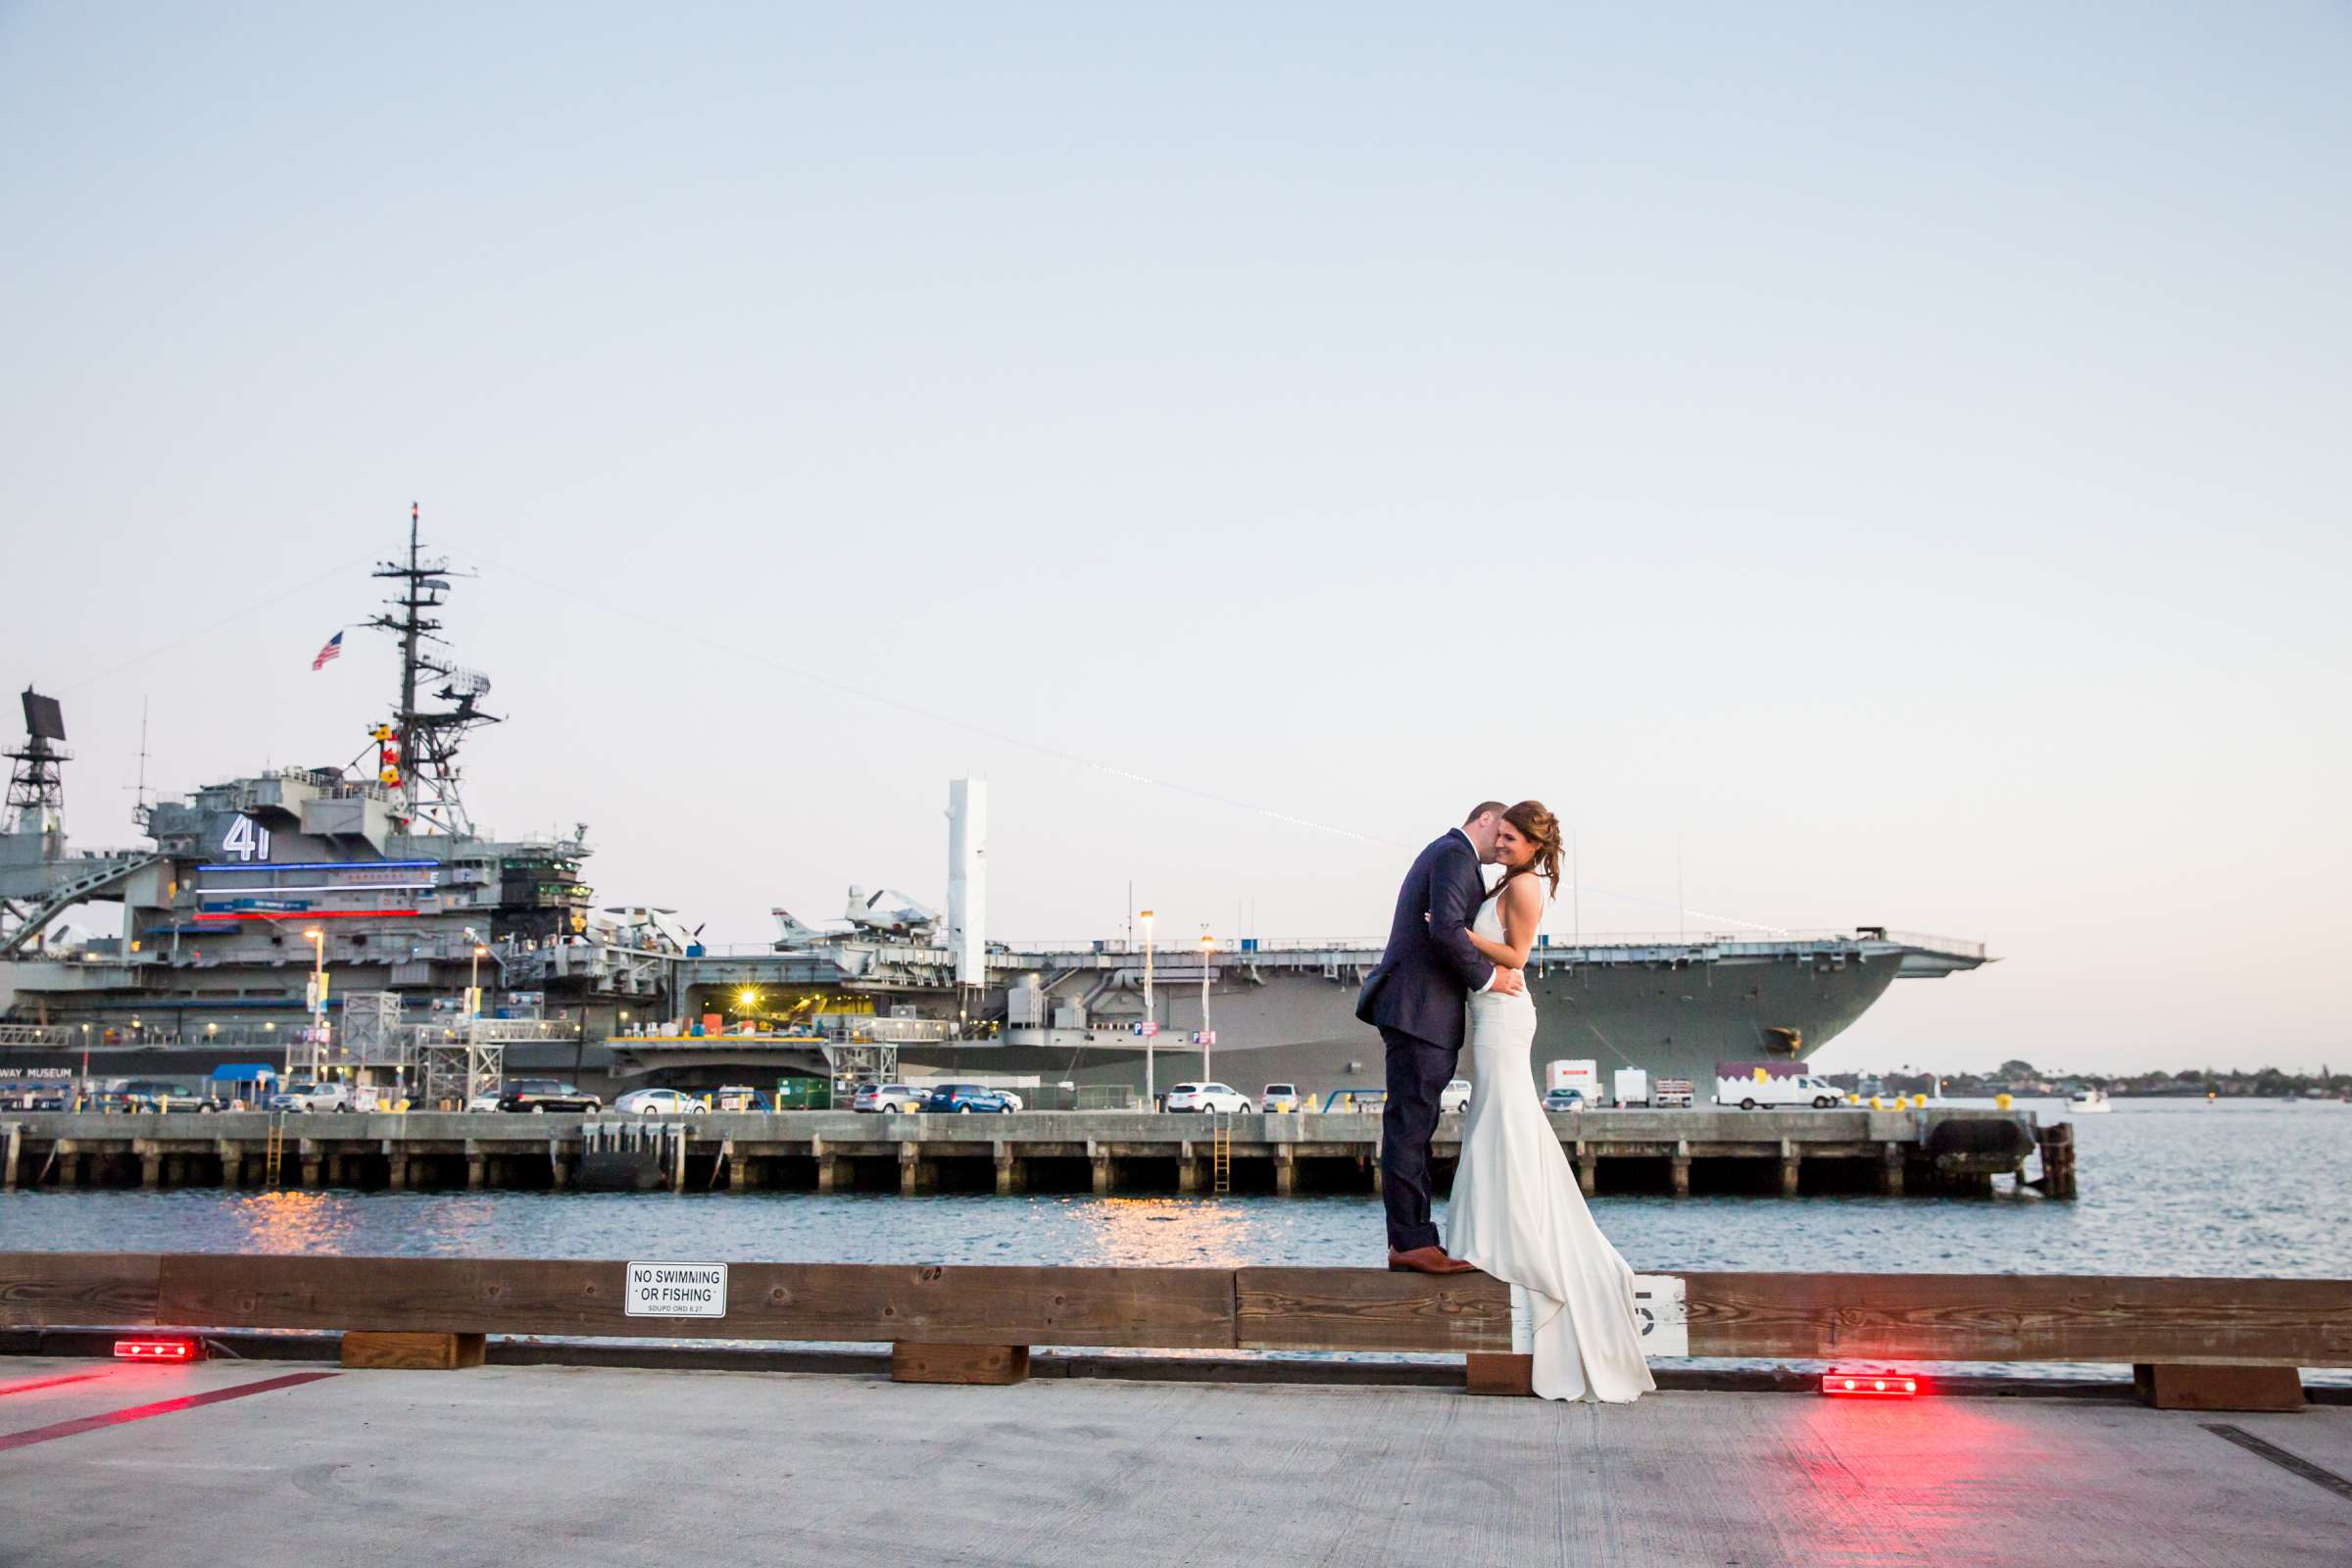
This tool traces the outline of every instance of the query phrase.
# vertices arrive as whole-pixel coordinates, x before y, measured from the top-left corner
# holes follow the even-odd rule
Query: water
[[[1104,1198],[1077,1195],[899,1197],[892,1194],[645,1194],[40,1191],[0,1200],[0,1250],[182,1250],[466,1256],[1231,1267],[1266,1263],[1377,1266],[1384,1258],[1378,1199],[1350,1197]],[[1638,1271],[2111,1274],[2352,1278],[2352,1106],[2333,1103],[2139,1102],[2076,1121],[2081,1197],[2071,1204],[2002,1191],[1991,1200],[1877,1198],[1597,1198],[1592,1206],[1603,1227]]]

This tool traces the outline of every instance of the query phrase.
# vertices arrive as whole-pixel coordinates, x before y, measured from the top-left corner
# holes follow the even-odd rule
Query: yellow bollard
[[[1995,1096],[1996,1107],[2004,1111],[2011,1109],[2013,1101],[2013,1097],[2006,1091]]]
[[[1927,1108],[1929,1102],[1928,1096],[1923,1093],[1914,1096],[1912,1102],[1916,1108]]]

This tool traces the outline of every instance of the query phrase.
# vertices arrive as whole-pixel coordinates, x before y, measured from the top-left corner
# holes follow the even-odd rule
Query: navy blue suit
[[[1386,1046],[1387,1095],[1383,1131],[1382,1181],[1390,1243],[1397,1251],[1438,1245],[1440,1236],[1431,1221],[1430,1150],[1443,1089],[1453,1076],[1465,1036],[1467,996],[1490,983],[1495,967],[1470,944],[1467,929],[1486,891],[1476,849],[1458,828],[1435,841],[1418,856],[1400,888],[1386,951],[1360,992],[1356,1017],[1379,1028]]]

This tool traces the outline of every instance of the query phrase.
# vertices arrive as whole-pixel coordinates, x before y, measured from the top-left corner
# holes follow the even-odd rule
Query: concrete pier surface
[[[0,1563],[80,1568],[150,1563],[282,1565],[767,1563],[887,1568],[912,1562],[1120,1568],[1163,1564],[1690,1565],[1863,1564],[2262,1568],[2352,1561],[2352,1406],[2318,1406],[2290,1415],[2168,1413],[2082,1399],[1935,1397],[1877,1405],[1803,1395],[1668,1392],[1627,1407],[1565,1406],[1415,1388],[1041,1380],[1000,1389],[900,1385],[861,1376],[496,1365],[460,1373],[327,1370],[273,1361],[164,1367],[14,1357],[0,1367]]]

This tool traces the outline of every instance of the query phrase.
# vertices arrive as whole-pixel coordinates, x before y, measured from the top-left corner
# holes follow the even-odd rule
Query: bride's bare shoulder
[[[1543,892],[1538,876],[1526,875],[1514,878],[1503,894],[1508,908],[1522,912],[1533,911],[1541,907]]]

